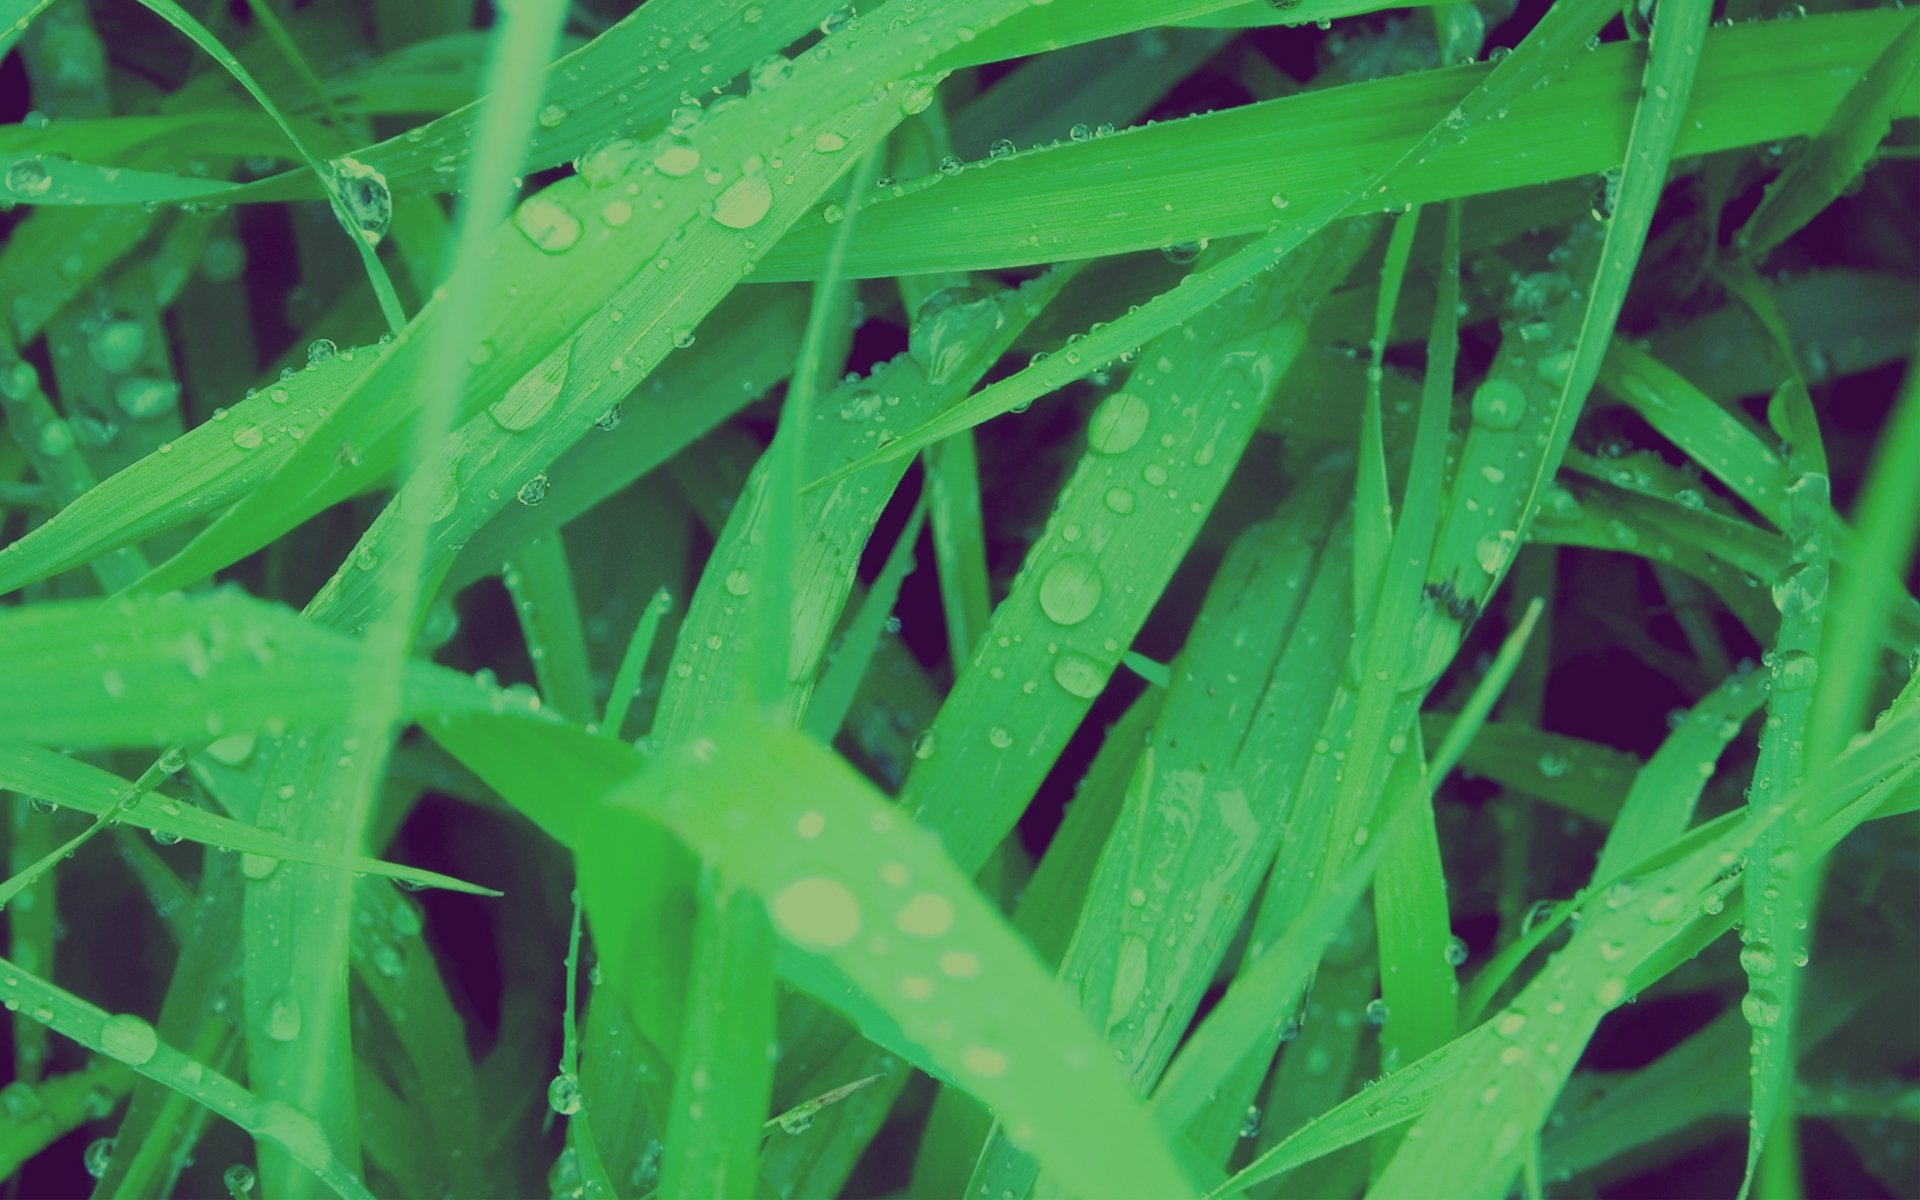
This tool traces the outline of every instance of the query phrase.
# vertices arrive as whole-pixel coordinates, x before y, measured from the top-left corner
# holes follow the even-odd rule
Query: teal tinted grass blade
[[[1597,383],[1622,399],[1662,434],[1770,521],[1779,524],[1784,492],[1792,477],[1781,458],[1742,418],[1709,398],[1686,378],[1626,339],[1615,339],[1603,361]]]
[[[807,707],[801,728],[822,744],[831,744],[839,731],[880,646],[905,579],[915,566],[914,548],[926,517],[926,506],[917,506],[843,634]]]
[[[664,587],[655,592],[637,623],[613,679],[600,725],[601,731],[615,740],[620,740],[630,706],[641,684],[642,675],[656,638],[661,621],[672,608],[673,600]]]
[[[1920,370],[1909,368],[1891,419],[1875,451],[1871,471],[1854,509],[1855,533],[1849,557],[1836,586],[1824,632],[1820,672],[1808,734],[1809,758],[1816,762],[1828,761],[1864,723],[1872,705],[1874,665],[1886,629],[1897,626],[1898,603],[1911,599],[1898,581],[1908,578],[1920,525],[1920,475],[1906,466],[1920,459]]]
[[[189,840],[248,856],[249,870],[266,871],[283,859],[402,881],[415,887],[435,887],[487,896],[498,893],[436,872],[420,870],[298,843],[159,793],[149,793],[132,805],[121,805],[133,785],[107,771],[39,747],[16,743],[0,743],[0,786],[55,805],[94,815],[112,812],[117,821],[148,830],[164,841]],[[10,895],[12,883],[3,886]]]
[[[710,870],[702,871],[687,982],[690,997],[667,1129],[660,1184],[663,1195],[745,1195],[754,1192],[760,1135],[769,1105],[775,1037],[772,927],[759,894]]]
[[[783,940],[830,963],[887,1012],[954,1078],[997,1109],[1046,1166],[1085,1194],[1191,1195],[1186,1179],[1073,1004],[926,833],[904,823],[871,785],[802,736],[734,718],[660,762],[646,780],[617,794],[594,816],[594,833],[582,844],[583,862],[613,854],[636,826],[661,821],[716,870],[762,897]],[[724,815],[735,808],[749,815],[737,830]]]
[[[902,794],[902,804],[939,833],[962,868],[976,870],[1012,825],[1134,638],[1238,460],[1285,365],[1300,351],[1310,309],[1360,252],[1369,230],[1352,226],[1333,234],[1193,326],[1212,331],[1211,348],[1203,351],[1178,332],[1148,343],[1124,388],[1105,399],[1089,424],[1089,446],[1008,595],[931,729],[916,746],[917,763]],[[1174,397],[1198,397],[1198,403],[1176,409]],[[978,728],[982,712],[996,714],[988,729]]]
[[[1722,753],[1746,721],[1767,699],[1768,690],[1761,679],[1751,674],[1736,674],[1695,705],[1636,776],[1610,831],[1594,871],[1595,879],[1611,879],[1676,839],[1691,826],[1698,801]]]
[[[1557,403],[1519,516],[1518,533],[1524,540],[1543,492],[1556,473],[1609,344],[1646,239],[1685,118],[1693,115],[1691,104],[1711,12],[1706,5],[1668,5],[1657,11],[1625,156],[1596,272],[1588,287],[1588,304],[1569,355]]]
[[[1059,972],[1078,992],[1083,1012],[1105,1038],[1136,1088],[1150,1091],[1190,1022],[1253,898],[1281,833],[1282,796],[1255,785],[1271,744],[1262,734],[1263,701],[1290,643],[1316,640],[1321,632],[1303,580],[1319,574],[1321,557],[1347,553],[1343,472],[1307,481],[1272,518],[1237,539],[1210,588],[1125,798],[1086,890],[1074,935]],[[981,1171],[992,1168],[997,1192],[1023,1173],[1001,1127],[982,1156]]]
[[[1799,152],[1769,186],[1759,206],[1734,236],[1734,249],[1752,261],[1763,260],[1786,239],[1827,208],[1865,167],[1879,144],[1888,135],[1893,117],[1920,70],[1920,18],[1910,18],[1851,86],[1823,128]]]
[[[1381,411],[1381,382],[1384,377],[1384,356],[1421,213],[1417,208],[1393,223],[1382,266],[1373,334],[1369,341],[1370,359],[1362,415],[1354,513],[1355,592],[1355,627],[1364,639],[1379,598],[1379,590],[1393,535],[1393,506],[1389,493]]]
[[[101,1096],[114,1105],[127,1094],[134,1076],[122,1063],[104,1061],[30,1084],[20,1079],[21,1090],[12,1094],[19,1100],[20,1115],[0,1131],[0,1175],[11,1179],[26,1163],[62,1137],[77,1130],[94,1118]],[[0,53],[4,53],[4,39],[0,37]]]
[[[1481,122],[1462,96],[1528,67],[1525,57],[1334,87],[970,165],[959,176],[908,181],[865,202],[865,231],[847,266],[859,277],[990,268],[1143,250],[1204,237],[1216,239],[1281,227],[1310,228],[1328,208],[1351,215],[1587,177],[1619,165],[1628,145],[1641,74],[1643,43],[1609,43],[1588,54],[1581,45],[1605,14],[1555,6],[1550,17],[1585,29],[1555,66],[1551,84],[1519,101],[1510,88],[1480,116],[1508,108],[1506,118]],[[1700,82],[1672,154],[1683,157],[1815,133],[1840,101],[1849,83],[1912,18],[1890,10],[1810,17],[1809,24],[1752,23],[1714,30],[1698,54]],[[799,224],[761,266],[765,279],[813,278],[824,262],[832,226],[818,213]],[[1354,179],[1368,179],[1418,142],[1421,154],[1354,203]],[[1434,141],[1423,138],[1458,106],[1470,120]],[[1920,116],[1920,88],[1908,88],[1898,104],[1899,117]],[[1109,351],[1096,344],[1087,351],[1106,359]]]
[[[653,735],[671,742],[746,691],[748,676],[763,669],[750,652],[742,653],[764,616],[765,572],[755,568],[756,544],[778,532],[768,525],[764,506],[774,485],[775,449],[755,469],[704,570],[681,627]],[[807,474],[818,474],[857,456],[898,421],[918,422],[964,395],[1073,276],[1072,268],[1046,274],[992,300],[1002,319],[989,338],[973,344],[948,378],[934,386],[911,354],[888,360],[867,377],[847,381],[815,407],[805,448]],[[818,670],[853,584],[860,554],[907,464],[898,460],[800,499],[800,518],[813,533],[799,544],[790,609],[791,651],[780,658],[780,692],[771,699],[790,721],[805,713]]]
[[[79,487],[51,520],[0,550],[0,591],[11,591],[218,511],[271,476],[373,365],[381,351],[378,347],[347,348],[286,380],[277,381],[229,408],[222,420],[204,422],[167,447],[128,466],[95,487]],[[58,468],[66,456],[54,456],[40,476],[59,487],[83,482]],[[42,431],[38,445],[72,447],[72,436],[51,439]],[[12,368],[17,380],[5,393],[26,389],[20,364]]]
[[[7,961],[0,991],[10,1009],[30,1014],[34,1020],[100,1054],[177,1091],[284,1152],[317,1182],[345,1200],[373,1200],[354,1171],[336,1155],[325,1134],[312,1118],[280,1102],[266,1099],[160,1041],[149,1023],[130,1013],[111,1014]]]
[[[579,723],[589,720],[593,712],[593,687],[590,676],[585,639],[570,564],[559,530],[524,545],[507,563],[501,577],[513,601],[541,696],[559,715]]]
[[[1723,275],[1733,296],[1749,307],[1768,339],[1780,383],[1769,406],[1769,421],[1784,442],[1787,469],[1795,475],[1783,495],[1782,529],[1789,546],[1789,562],[1771,579],[1771,594],[1781,622],[1768,659],[1770,691],[1748,803],[1748,812],[1781,817],[1758,835],[1744,875],[1746,920],[1742,927],[1740,961],[1749,983],[1741,1008],[1753,1030],[1749,1147],[1740,1196],[1744,1199],[1754,1185],[1771,1135],[1794,1141],[1798,1135],[1791,1103],[1803,967],[1806,962],[1812,908],[1819,891],[1819,863],[1800,864],[1808,841],[1796,812],[1774,812],[1808,772],[1823,766],[1807,757],[1806,739],[1812,717],[1829,583],[1833,515],[1825,449],[1811,400],[1771,298],[1742,271]]]
[[[451,591],[498,570],[499,563],[516,547],[595,508],[702,437],[777,384],[792,368],[805,319],[803,293],[797,288],[738,288],[716,309],[693,348],[673,356],[633,392],[619,397],[594,423],[594,429],[553,461],[545,472],[566,485],[552,490],[538,505],[512,504],[498,511],[473,534],[451,568],[443,588]]]
[[[197,596],[127,601],[75,601],[9,608],[0,613],[0,655],[9,665],[11,685],[0,699],[0,723],[12,738],[73,748],[167,744],[344,718],[359,702],[355,689],[362,642],[299,620],[290,610],[227,590]],[[403,714],[524,708],[526,704],[472,677],[415,661],[404,665],[400,705]]]
[[[788,704],[793,671],[795,597],[807,583],[797,575],[798,546],[803,530],[801,487],[809,467],[808,446],[815,416],[815,401],[845,364],[853,294],[841,267],[859,218],[857,210],[838,225],[825,273],[815,286],[808,320],[771,444],[762,460],[763,484],[754,498],[754,533],[746,538],[744,573],[749,586],[757,586],[760,594],[748,605],[743,630],[748,644],[733,656],[745,661],[737,680],[743,685],[740,698],[759,704],[780,721],[791,724],[797,715]],[[877,149],[861,156],[847,179],[850,193],[864,193],[877,175],[880,155]],[[838,618],[834,606],[822,622],[830,627]],[[883,499],[893,488],[876,488]],[[810,563],[807,577],[818,573]]]
[[[314,175],[323,183],[330,206],[359,255],[389,328],[398,329],[406,323],[395,291],[375,251],[391,211],[391,199],[377,176],[365,175],[351,159],[325,165],[314,154],[248,70],[199,21],[172,0],[141,0],[142,5],[186,36],[230,74],[280,128]]]
[[[1442,154],[1461,129],[1494,123],[1500,107],[1571,58],[1584,37],[1605,20],[1607,5],[1597,0],[1577,0],[1552,7],[1532,33],[1443,117],[1395,138],[1386,169],[1363,168],[1361,185],[1351,184],[1352,175],[1274,231],[1189,277],[1180,285],[1086,335],[1071,347],[979,392],[967,401],[837,475],[885,458],[905,455],[1048,394],[1108,362],[1124,361],[1134,348],[1193,317],[1267,272],[1331,221],[1359,212],[1401,207],[1382,198],[1398,199],[1398,178],[1425,155]],[[871,245],[875,231],[870,227],[862,245]],[[1096,203],[1103,211],[1110,201],[1103,197]],[[831,475],[813,486],[834,481]]]

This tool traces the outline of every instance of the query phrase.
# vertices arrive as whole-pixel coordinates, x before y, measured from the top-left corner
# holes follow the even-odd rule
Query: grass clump
[[[1920,763],[1916,320],[1920,19],[1875,3],[1232,0],[650,0],[642,5],[391,1],[39,3],[1,12],[0,441],[0,788],[7,789],[4,973],[12,1073],[0,1095],[0,1161],[16,1195],[1091,1196],[1913,1195],[1913,978]]]

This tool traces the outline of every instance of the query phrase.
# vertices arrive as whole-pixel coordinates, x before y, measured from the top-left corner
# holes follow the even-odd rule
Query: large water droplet
[[[832,950],[847,946],[858,935],[862,922],[859,903],[848,889],[836,880],[818,876],[799,879],[773,896],[769,912],[776,925],[792,940],[807,949]]]
[[[583,231],[583,223],[574,212],[550,194],[544,192],[526,199],[515,212],[513,220],[515,226],[539,249],[550,254],[563,253],[577,243]]]
[[[1782,1014],[1782,1005],[1777,995],[1770,991],[1756,988],[1749,991],[1742,999],[1741,1010],[1748,1023],[1756,1029],[1770,1029],[1777,1025]]]
[[[971,287],[960,286],[940,290],[927,297],[916,312],[909,339],[910,352],[925,372],[930,383],[939,384],[950,380],[967,361],[970,351],[1004,325],[1005,315],[1001,307]]]
[[[1089,448],[1104,454],[1120,454],[1136,445],[1145,433],[1151,414],[1150,407],[1144,399],[1131,392],[1116,392],[1103,401],[1090,420],[1088,432]]]
[[[327,182],[335,198],[338,212],[347,228],[369,246],[377,245],[385,235],[391,220],[393,204],[385,176],[382,172],[350,156],[345,156],[328,163]]]
[[[748,229],[760,222],[770,211],[773,200],[772,187],[763,175],[753,174],[738,179],[717,198],[713,215],[715,221],[728,228],[739,230]]]
[[[5,179],[8,192],[18,200],[30,201],[45,197],[52,188],[51,174],[40,157],[27,157],[16,160],[8,169]]]
[[[157,1052],[159,1042],[155,1030],[145,1019],[133,1014],[117,1014],[107,1018],[100,1031],[100,1050],[109,1057],[132,1066],[144,1065],[152,1059]]]
[[[1824,564],[1812,562],[1790,564],[1775,581],[1771,589],[1773,601],[1783,617],[1795,618],[1805,616],[1817,610],[1826,600],[1830,575]]]
[[[1061,560],[1048,570],[1039,586],[1039,601],[1044,614],[1061,625],[1073,625],[1085,620],[1097,607],[1103,591],[1102,580],[1094,561],[1086,555],[1075,555]]]
[[[88,354],[102,370],[115,375],[126,372],[139,363],[145,352],[147,342],[145,330],[138,322],[128,319],[111,319],[103,322],[87,337]]]
[[[551,353],[532,371],[512,385],[502,397],[489,406],[489,415],[504,431],[517,432],[531,428],[552,411],[565,384],[570,367],[572,343],[565,343]]]
[[[572,1116],[582,1109],[582,1098],[580,1082],[577,1076],[570,1072],[561,1072],[551,1080],[547,1093],[547,1101],[553,1112],[563,1116]]]

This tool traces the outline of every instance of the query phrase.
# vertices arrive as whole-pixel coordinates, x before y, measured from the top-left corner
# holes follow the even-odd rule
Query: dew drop
[[[561,1072],[552,1079],[547,1090],[547,1099],[550,1109],[558,1115],[573,1116],[582,1110],[582,1098],[580,1081],[573,1072]]]
[[[857,900],[843,884],[825,877],[807,877],[795,881],[774,896],[770,908],[772,918],[787,936],[804,947],[822,950],[838,949],[852,942],[861,928],[861,911]]]
[[[1102,579],[1092,558],[1085,555],[1073,555],[1061,560],[1048,570],[1039,586],[1039,602],[1043,612],[1052,620],[1061,625],[1075,625],[1087,619],[1097,607],[1103,592]]]
[[[1525,394],[1519,386],[1507,380],[1489,380],[1477,387],[1472,400],[1472,418],[1476,423],[1493,430],[1510,430],[1518,427],[1524,418],[1526,406]]]
[[[1146,401],[1132,392],[1113,393],[1098,407],[1090,420],[1088,430],[1089,448],[1101,454],[1120,454],[1130,449],[1140,441],[1146,431],[1151,411]]]
[[[1782,1012],[1782,1005],[1777,995],[1765,989],[1752,989],[1742,998],[1741,1011],[1748,1023],[1756,1029],[1770,1029],[1778,1025]]]
[[[100,1029],[100,1052],[118,1061],[135,1067],[147,1064],[158,1051],[158,1039],[155,1030],[145,1019],[133,1014],[117,1014],[107,1018]]]
[[[583,231],[583,225],[579,217],[556,197],[544,192],[530,197],[519,206],[513,217],[514,226],[537,248],[546,253],[557,254],[565,252],[578,242]]]
[[[520,432],[532,428],[552,411],[567,380],[571,362],[572,343],[564,343],[513,385],[487,409],[490,416],[502,429],[511,432]]]
[[[268,1004],[265,1016],[265,1031],[268,1038],[276,1042],[287,1043],[294,1041],[299,1037],[304,1022],[299,1000],[288,993],[273,998]]]
[[[1096,698],[1103,690],[1109,674],[1109,670],[1085,654],[1075,651],[1064,651],[1056,657],[1053,666],[1053,676],[1057,684],[1070,694],[1086,699]]]
[[[390,225],[393,207],[391,194],[383,173],[351,156],[344,156],[327,164],[326,179],[344,226],[369,246],[378,245]]]
[[[773,198],[771,186],[763,175],[754,174],[742,177],[722,192],[716,201],[713,217],[716,222],[725,227],[738,230],[748,229],[759,223],[771,209]]]

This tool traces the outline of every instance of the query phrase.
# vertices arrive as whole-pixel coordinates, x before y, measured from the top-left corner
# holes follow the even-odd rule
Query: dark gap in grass
[[[914,1160],[938,1089],[930,1078],[916,1071],[879,1129],[861,1153],[839,1195],[845,1200],[867,1200],[896,1195],[905,1195],[904,1189],[910,1184]]]
[[[467,1020],[469,1044],[490,1045],[499,1031],[502,972],[496,930],[502,905],[533,902],[533,896],[490,898],[430,888],[416,895],[422,907],[427,945],[432,947],[456,1010]],[[524,832],[505,828],[497,816],[430,791],[423,794],[393,839],[392,858],[412,865],[470,879],[500,879],[510,874],[509,860]],[[556,964],[564,954],[564,938],[554,956]]]
[[[1603,1020],[1581,1059],[1580,1068],[1597,1071],[1633,1071],[1649,1065],[1711,1023],[1726,1007],[1725,997],[1711,992],[1700,991],[1645,997],[1615,1010]]]
[[[1230,59],[1217,55],[1207,64],[1186,77],[1146,112],[1143,120],[1166,121],[1213,111],[1239,107],[1252,103],[1255,98],[1229,73]],[[1057,133],[1064,138],[1068,131],[1062,128]]]
[[[293,222],[286,205],[241,205],[236,211],[236,234],[245,251],[243,283],[253,321],[255,361],[250,366],[257,371],[286,351],[301,333],[289,320],[284,301],[299,281],[298,262]]]
[[[1601,1200],[1677,1200],[1684,1197],[1733,1196],[1737,1191],[1745,1160],[1745,1137],[1733,1134],[1734,1122],[1726,1123],[1728,1132],[1705,1143],[1676,1153],[1656,1167],[1603,1184],[1593,1194]]]
[[[907,332],[903,327],[890,321],[871,319],[863,321],[855,330],[845,370],[865,375],[881,362],[888,360],[906,351],[908,347]]]
[[[483,664],[493,670],[501,683],[533,682],[533,671],[510,596],[497,577],[489,576],[465,590],[455,602],[460,616],[460,634],[455,637],[462,666],[474,667]]]
[[[1634,628],[1677,661],[1686,661],[1686,645],[1676,621],[1666,613],[1649,613],[1649,608],[1664,603],[1643,560],[1569,547],[1562,552],[1561,567],[1565,584],[1556,602],[1555,630],[1557,658],[1549,678],[1543,709],[1544,726],[1551,731],[1579,737],[1644,756],[1650,755],[1669,734],[1666,713],[1693,701],[1673,679],[1632,653],[1622,653],[1620,631]]]
[[[1118,720],[1147,686],[1129,671],[1117,668],[1104,692],[1093,704],[1087,716],[1071,738],[1016,826],[1021,844],[1036,861],[1043,855],[1063,820],[1066,805],[1074,798],[1091,762],[1106,738],[1109,726]]]

